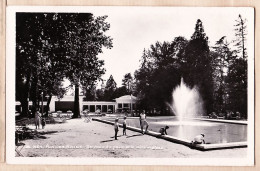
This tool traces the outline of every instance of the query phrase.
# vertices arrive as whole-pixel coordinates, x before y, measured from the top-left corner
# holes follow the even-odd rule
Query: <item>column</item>
[[[83,96],[79,96],[79,104],[80,114],[83,110]]]
[[[50,111],[53,112],[55,111],[55,106],[56,96],[53,96],[50,103],[49,108],[50,106]]]
[[[113,107],[112,111],[113,109],[113,112],[117,112],[116,111],[118,107],[118,103],[114,104],[116,105],[112,105]]]

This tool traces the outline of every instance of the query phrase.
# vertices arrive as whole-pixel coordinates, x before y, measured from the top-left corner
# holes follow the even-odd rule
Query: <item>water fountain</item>
[[[204,113],[203,104],[203,102],[199,94],[198,89],[196,86],[192,88],[189,88],[184,82],[182,77],[180,84],[173,90],[172,96],[172,100],[173,98],[172,104],[169,105],[171,108],[173,112],[178,118],[178,119],[180,122],[184,120],[182,119],[189,118],[193,118]]]
[[[201,134],[201,133],[205,134],[205,141],[211,145],[201,146],[201,149],[205,150],[212,149],[216,149],[240,147],[246,147],[247,143],[247,122],[240,123],[225,121],[218,120],[204,119],[199,116],[205,113],[203,101],[196,86],[192,88],[188,87],[182,78],[180,84],[175,88],[172,93],[172,103],[168,105],[172,110],[175,116],[166,116],[150,117],[147,119],[149,124],[149,134],[155,136],[158,134],[158,130],[162,127],[168,126],[171,127],[167,131],[168,135],[165,139],[175,142],[186,144],[190,144],[191,140],[193,140],[195,136]],[[139,118],[134,118],[132,119],[128,119],[128,123],[133,127],[132,130],[136,131],[140,130],[140,123]],[[113,124],[113,120],[101,121],[110,123],[108,124]]]

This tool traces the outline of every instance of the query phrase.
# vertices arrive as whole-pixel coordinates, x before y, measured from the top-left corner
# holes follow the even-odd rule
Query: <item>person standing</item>
[[[117,140],[117,134],[119,130],[119,126],[118,119],[117,117],[115,120],[114,126],[115,136],[115,140]]]
[[[123,126],[123,135],[126,135],[126,126],[127,128],[126,124],[127,126],[126,120],[126,116],[124,117]]]
[[[44,129],[46,124],[46,122],[45,118],[42,117],[41,121],[42,127],[42,129]]]
[[[148,132],[148,129],[149,125],[146,119],[145,109],[144,111],[143,109],[143,111],[140,115],[140,119],[139,117],[140,121],[141,131],[143,135],[145,132]],[[143,128],[146,124],[146,128],[144,133]]]
[[[39,128],[40,130],[39,124],[40,126],[40,117],[41,119],[40,114],[38,109],[35,114],[35,125],[37,130]]]

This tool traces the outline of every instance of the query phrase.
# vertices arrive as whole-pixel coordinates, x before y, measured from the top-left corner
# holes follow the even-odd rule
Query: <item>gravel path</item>
[[[39,129],[40,137],[36,139],[30,139],[21,141],[26,144],[24,148],[21,152],[25,157],[114,157],[127,158],[131,157],[168,158],[172,158],[176,157],[181,158],[207,158],[212,157],[216,158],[237,157],[246,157],[247,153],[247,148],[228,149],[208,151],[199,151],[180,144],[176,144],[165,140],[127,130],[127,136],[122,136],[122,128],[120,128],[118,135],[119,135],[118,140],[114,140],[114,126],[94,121],[87,123],[82,119],[73,119],[66,122],[67,123],[57,124],[47,124],[45,129]]]

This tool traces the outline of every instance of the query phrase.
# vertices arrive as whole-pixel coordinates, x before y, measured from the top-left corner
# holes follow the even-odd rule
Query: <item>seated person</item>
[[[167,126],[164,127],[160,128],[159,133],[160,131],[161,135],[167,135],[167,131],[166,130],[170,128]]]
[[[206,135],[202,134],[199,134],[201,135],[197,135],[191,143],[192,145],[201,144],[205,144],[204,136]]]

